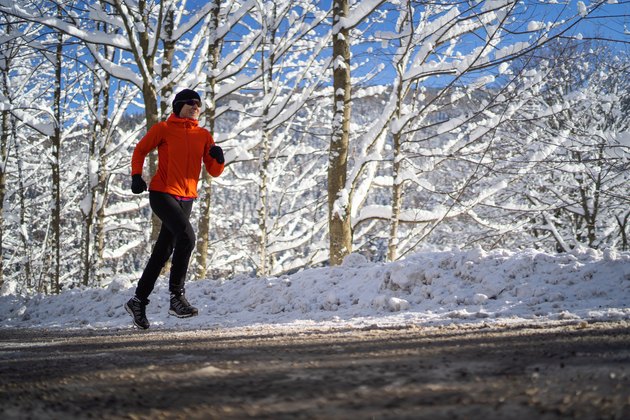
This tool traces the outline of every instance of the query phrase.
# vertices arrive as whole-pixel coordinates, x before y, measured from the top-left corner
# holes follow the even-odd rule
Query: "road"
[[[260,327],[187,331],[92,330],[76,331],[0,329],[0,419],[46,418],[148,418],[273,418],[366,419],[370,418],[459,419],[630,419],[630,323],[623,321],[610,323],[560,322],[543,324],[381,328],[375,326],[361,329],[314,327],[310,329]]]

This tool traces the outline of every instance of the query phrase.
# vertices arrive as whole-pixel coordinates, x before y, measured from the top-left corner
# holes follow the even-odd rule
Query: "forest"
[[[226,153],[226,171],[216,179],[202,172],[193,217],[198,239],[189,278],[230,278],[237,274],[276,276],[314,266],[339,264],[351,253],[360,253],[372,261],[395,261],[422,250],[483,248],[536,249],[562,253],[578,247],[629,251],[630,219],[630,7],[627,0],[564,1],[510,0],[461,1],[373,0],[163,0],[0,0],[0,289],[8,293],[56,293],[66,288],[106,286],[115,278],[135,278],[143,268],[160,225],[150,210],[147,194],[132,195],[130,164],[133,148],[149,127],[169,116],[174,95],[183,88],[195,89],[203,98],[201,121]],[[157,166],[157,154],[145,161],[144,176],[148,181]]]

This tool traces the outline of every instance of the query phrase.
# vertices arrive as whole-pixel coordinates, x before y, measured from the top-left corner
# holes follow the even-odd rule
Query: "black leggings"
[[[169,194],[152,191],[148,194],[152,211],[162,220],[162,226],[150,257],[136,289],[136,296],[145,302],[153,289],[157,279],[172,253],[172,263],[170,272],[169,289],[171,293],[180,294],[184,293],[184,284],[190,258],[195,245],[195,233],[189,220],[193,205],[193,201],[179,201]]]

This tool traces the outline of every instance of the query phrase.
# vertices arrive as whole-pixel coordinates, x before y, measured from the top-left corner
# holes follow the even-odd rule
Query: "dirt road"
[[[35,330],[0,330],[0,419],[49,418],[313,418],[340,419],[385,418],[444,419],[554,419],[559,418],[630,419],[630,322],[588,323],[507,326],[375,328],[357,329],[325,329],[249,328],[179,332],[133,330],[62,332]]]

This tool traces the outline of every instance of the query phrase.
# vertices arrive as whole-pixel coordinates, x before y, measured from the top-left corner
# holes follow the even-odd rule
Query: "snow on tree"
[[[556,104],[551,113],[540,113],[534,124],[540,131],[540,141],[554,148],[553,158],[540,161],[536,167],[543,179],[529,185],[520,185],[520,191],[525,193],[528,200],[541,209],[535,229],[539,236],[537,241],[542,242],[548,239],[555,242],[557,250],[567,251],[578,246],[586,246],[597,249],[611,247],[627,250],[629,229],[628,160],[630,149],[622,140],[630,130],[630,103],[627,96],[630,91],[630,61],[627,55],[613,54],[601,45],[578,46],[562,44],[551,50],[549,65],[551,69],[543,96],[547,103]]]
[[[530,75],[510,72],[511,63],[521,57],[534,54],[554,39],[567,36],[569,30],[586,16],[578,14],[568,15],[561,22],[557,11],[544,9],[538,15],[546,13],[549,21],[524,24],[522,16],[536,6],[509,1],[481,2],[468,6],[456,3],[416,6],[401,2],[397,8],[384,11],[398,18],[395,31],[374,31],[374,41],[381,41],[380,51],[393,57],[391,64],[397,75],[380,117],[356,140],[346,190],[350,192],[355,244],[360,247],[371,242],[360,237],[382,237],[383,223],[373,223],[378,220],[390,221],[388,257],[394,259],[415,250],[444,224],[456,219],[467,219],[466,226],[486,223],[477,217],[475,209],[507,187],[511,181],[509,177],[492,175],[491,155],[504,146],[498,130],[514,116],[520,107],[529,103],[523,99],[509,104],[504,101],[506,91],[513,97],[519,85],[528,93],[528,83],[519,82]],[[388,199],[377,192],[376,182],[393,191]],[[391,179],[381,177],[387,170],[391,171]],[[591,12],[603,5],[594,3]],[[401,222],[409,227],[400,232]],[[390,146],[393,153],[385,153]]]

